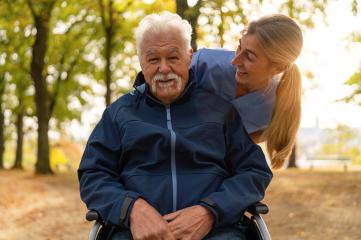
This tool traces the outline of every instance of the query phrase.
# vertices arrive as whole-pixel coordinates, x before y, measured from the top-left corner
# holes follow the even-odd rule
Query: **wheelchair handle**
[[[267,214],[269,211],[269,209],[267,205],[263,203],[259,202],[256,203],[247,208],[246,211],[254,215],[265,214]]]
[[[86,220],[89,221],[98,221],[99,219],[99,215],[96,211],[92,210],[91,210],[87,212],[86,215]]]

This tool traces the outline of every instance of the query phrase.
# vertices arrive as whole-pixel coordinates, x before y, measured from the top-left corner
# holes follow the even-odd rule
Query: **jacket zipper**
[[[174,213],[177,209],[177,178],[175,156],[175,151],[176,135],[172,127],[171,116],[170,111],[170,107],[168,106],[166,107],[167,123],[167,127],[170,132],[171,136],[171,166],[172,186],[173,190],[172,192],[173,200],[172,205],[173,203],[173,211]]]

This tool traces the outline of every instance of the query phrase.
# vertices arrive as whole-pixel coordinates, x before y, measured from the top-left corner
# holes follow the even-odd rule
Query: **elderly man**
[[[260,148],[250,140],[243,127],[241,120],[233,107],[219,97],[197,87],[190,67],[192,52],[190,45],[191,27],[187,21],[181,19],[178,15],[164,12],[160,15],[154,14],[144,17],[136,31],[137,50],[142,71],[137,75],[134,91],[121,97],[105,110],[101,119],[90,136],[78,171],[81,195],[88,208],[98,211],[105,222],[118,227],[113,239],[159,239],[242,239],[242,230],[237,223],[241,221],[244,209],[249,205],[262,199],[266,188],[273,176]]]

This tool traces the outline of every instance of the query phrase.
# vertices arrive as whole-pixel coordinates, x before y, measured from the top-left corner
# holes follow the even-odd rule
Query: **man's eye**
[[[152,63],[158,62],[156,61],[159,59],[156,58],[151,58],[147,60]]]
[[[174,56],[168,58],[171,60],[178,60],[178,57]]]

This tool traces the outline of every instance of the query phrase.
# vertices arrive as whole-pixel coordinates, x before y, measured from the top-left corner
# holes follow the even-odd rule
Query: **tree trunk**
[[[296,161],[296,143],[295,143],[292,149],[291,155],[290,155],[288,164],[287,168],[297,168]]]
[[[53,173],[50,167],[49,148],[48,130],[49,126],[49,121],[50,117],[49,115],[50,101],[47,89],[46,81],[43,76],[44,65],[45,67],[44,61],[47,49],[48,27],[48,21],[41,18],[41,17],[34,16],[35,22],[35,26],[37,30],[35,41],[33,45],[32,59],[31,66],[31,75],[34,82],[35,90],[36,113],[38,122],[38,133],[37,160],[35,168],[37,174],[51,174]]]
[[[3,169],[4,167],[4,161],[5,143],[5,138],[4,134],[5,124],[5,119],[3,105],[3,97],[5,90],[5,80],[2,76],[1,80],[4,82],[0,84],[0,169]]]
[[[225,19],[225,15],[222,10],[221,11],[220,9],[220,14],[221,22],[218,27],[220,40],[220,47],[223,48],[224,46],[225,41],[224,38],[225,28],[224,30]],[[221,9],[223,4],[223,1],[221,1],[221,6],[219,6],[220,8]]]
[[[22,163],[23,157],[23,139],[24,135],[23,124],[24,112],[22,109],[17,115],[16,127],[17,131],[17,138],[16,151],[16,155],[14,164],[12,168],[15,169],[23,169]]]
[[[106,90],[106,94],[105,98],[106,102],[106,106],[109,106],[111,102],[111,94],[112,96],[111,83],[112,79],[111,78],[111,60],[112,44],[112,40],[113,36],[112,32],[112,24],[111,22],[109,26],[106,30],[105,28],[106,35],[105,54],[106,65],[105,68],[105,76]]]
[[[191,8],[189,8],[187,1],[188,0],[176,0],[176,13],[182,17],[184,19],[188,20],[190,23],[192,27],[193,33],[191,41],[192,50],[197,51],[197,28],[196,30],[198,18],[200,14],[200,8],[202,0],[199,0],[195,6]]]
[[[0,169],[3,169],[4,167],[4,159],[5,145],[4,128],[5,130],[4,121],[4,112],[1,105],[2,105],[2,101],[1,99],[0,106]],[[3,96],[1,95],[0,95],[1,97]]]

